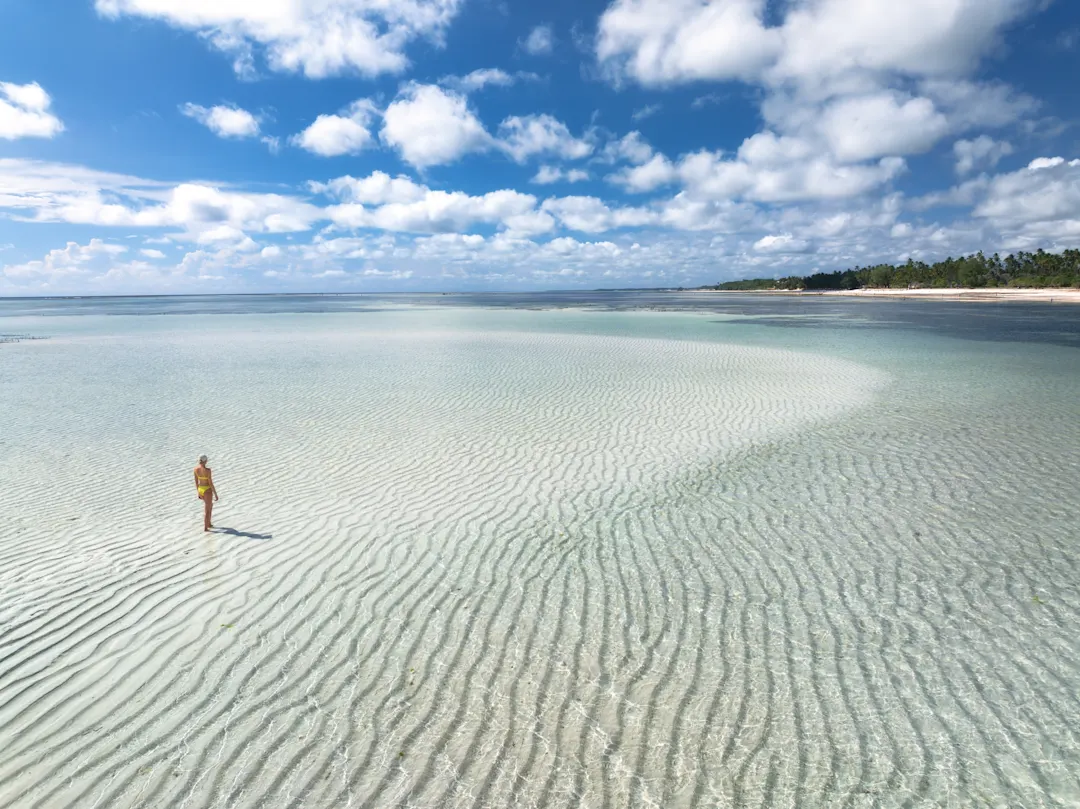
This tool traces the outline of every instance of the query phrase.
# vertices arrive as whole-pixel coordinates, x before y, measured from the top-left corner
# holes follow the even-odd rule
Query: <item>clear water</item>
[[[280,296],[0,301],[0,540],[0,806],[662,806],[666,807],[1073,806],[1080,804],[1080,494],[1080,311],[1065,307],[618,293],[512,296]],[[221,494],[214,533],[203,535],[190,470],[199,452],[209,453]]]

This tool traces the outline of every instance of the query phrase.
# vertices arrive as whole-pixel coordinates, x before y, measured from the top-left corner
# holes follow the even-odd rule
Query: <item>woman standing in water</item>
[[[206,465],[208,459],[206,455],[201,455],[198,464],[193,471],[199,499],[204,502],[204,531],[209,531],[212,527],[211,518],[213,503],[218,497],[212,478],[211,470]]]

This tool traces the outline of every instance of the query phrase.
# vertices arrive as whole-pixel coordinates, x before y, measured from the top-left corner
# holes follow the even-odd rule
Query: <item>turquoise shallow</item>
[[[1080,804],[1080,311],[1069,307],[791,299],[710,295],[600,293],[503,296],[278,296],[0,301],[0,718],[0,806],[447,807],[1068,807]],[[208,454],[221,496],[212,533],[204,535],[191,470],[200,453]]]

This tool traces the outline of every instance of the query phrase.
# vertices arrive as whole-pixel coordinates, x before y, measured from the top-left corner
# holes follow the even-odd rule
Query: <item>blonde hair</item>
[[[207,456],[205,455],[201,455],[198,460],[200,464],[206,464],[208,460]]]

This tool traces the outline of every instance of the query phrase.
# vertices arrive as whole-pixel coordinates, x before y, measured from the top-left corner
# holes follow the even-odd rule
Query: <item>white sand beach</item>
[[[934,300],[951,300],[981,302],[1030,302],[1057,303],[1080,303],[1080,289],[1072,288],[1034,289],[1000,288],[901,289],[874,289],[843,290],[816,292],[805,292],[800,294],[818,294],[847,297]]]

